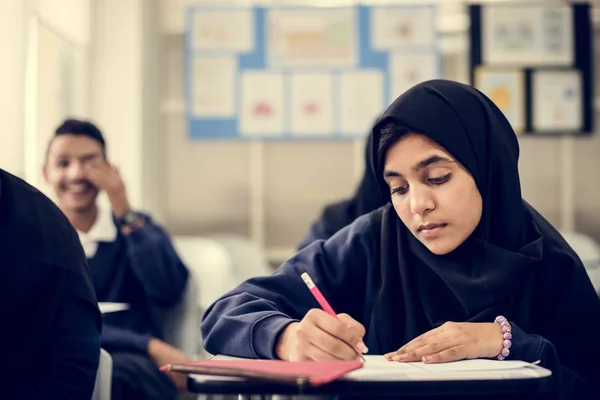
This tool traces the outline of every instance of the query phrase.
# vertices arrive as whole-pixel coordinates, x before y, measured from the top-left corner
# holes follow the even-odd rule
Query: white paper
[[[502,65],[571,65],[573,61],[573,18],[570,6],[516,6],[496,4],[484,6],[482,14],[482,54],[484,63]]]
[[[340,124],[340,131],[342,135],[362,136],[366,136],[373,125],[376,119],[384,109],[383,98],[383,78],[382,73],[378,70],[363,70],[359,71],[354,71],[342,72],[340,76],[340,114],[339,118]]]
[[[316,8],[312,9],[273,9],[268,11],[267,50],[268,54],[268,63],[270,67],[355,67],[358,62],[357,37],[357,28],[355,12],[354,8],[324,9]]]
[[[116,312],[125,310],[129,309],[130,305],[126,303],[106,302],[99,302],[98,304],[100,310],[102,314]]]
[[[464,360],[450,363],[432,364],[425,364],[421,362],[405,363],[389,361],[379,355],[367,355],[365,365],[360,369],[353,371],[346,375],[344,379],[364,381],[436,381],[459,380],[485,380],[508,379],[524,379],[550,376],[550,371],[525,362],[512,360],[499,361],[491,360]]]
[[[254,39],[254,22],[252,9],[213,10],[199,9],[194,11],[193,15],[192,38],[192,49],[198,51],[243,52],[249,52],[253,50],[255,46]]]
[[[192,86],[191,91],[192,113],[197,117],[234,117],[236,110],[236,80],[237,62],[235,57],[231,56],[223,56],[219,57],[198,57],[192,60]]]
[[[390,101],[394,100],[406,91],[415,85],[421,82],[432,79],[439,78],[439,62],[435,53],[431,52],[419,53],[395,52],[390,54],[389,61],[390,65],[389,67],[391,84]]]
[[[388,50],[403,46],[408,46],[433,47],[435,44],[435,18],[434,7],[430,6],[415,6],[411,7],[374,7],[371,14],[372,44],[373,48],[379,50]]]
[[[333,112],[333,78],[331,73],[295,73],[291,75],[290,90],[291,127],[290,130],[293,135],[312,135],[327,136],[331,135],[334,129]]]
[[[517,69],[513,70],[497,70],[486,68],[481,68],[476,71],[475,79],[476,87],[490,98],[494,103],[504,114],[517,134],[522,133],[525,128],[525,108],[524,77],[522,71]]]
[[[581,131],[583,125],[582,116],[582,98],[581,77],[579,72],[575,70],[555,71],[545,71],[539,70],[534,72],[532,78],[533,104],[532,108],[533,126],[534,131],[573,132]]]
[[[247,71],[242,74],[241,81],[241,106],[240,131],[242,135],[249,136],[263,137],[265,136],[272,137],[283,136],[285,128],[284,107],[284,76],[282,72],[255,71]]]

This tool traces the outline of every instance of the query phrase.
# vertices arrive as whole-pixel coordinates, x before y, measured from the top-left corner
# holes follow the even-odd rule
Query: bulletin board
[[[187,9],[185,62],[186,74],[186,112],[189,137],[193,139],[220,139],[241,140],[264,139],[276,140],[353,139],[364,137],[375,120],[394,99],[416,83],[441,76],[439,42],[436,29],[436,8],[434,3],[402,6],[294,7],[217,7],[195,6]]]
[[[486,94],[504,113],[517,134],[554,135],[581,135],[590,134],[594,131],[593,60],[592,26],[589,3],[559,4],[545,1],[540,3],[508,2],[481,5],[477,4],[470,5],[470,32],[471,50],[470,54],[471,84]]]

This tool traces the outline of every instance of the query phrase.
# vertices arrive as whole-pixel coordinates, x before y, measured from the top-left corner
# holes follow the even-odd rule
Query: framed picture
[[[569,5],[555,5],[499,4],[484,5],[482,15],[482,49],[483,63],[491,65],[532,66],[572,66],[574,58],[573,37],[573,14]]]
[[[532,122],[533,130],[537,132],[560,133],[576,133],[581,131],[583,127],[582,94],[582,79],[581,74],[578,70],[570,69],[562,70],[538,70],[533,72],[532,77]]]
[[[525,129],[525,101],[524,74],[520,69],[498,68],[485,67],[481,66],[475,70],[475,87],[488,96],[501,111],[502,111],[517,134],[521,134]]]

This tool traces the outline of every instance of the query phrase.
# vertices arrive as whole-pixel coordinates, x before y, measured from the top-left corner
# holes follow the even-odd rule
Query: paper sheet
[[[398,51],[390,54],[389,63],[390,78],[391,82],[390,103],[407,90],[418,83],[428,80],[440,77],[438,61],[436,54],[432,52],[416,53]]]
[[[192,66],[192,79],[193,85],[191,89],[192,113],[197,117],[234,117],[235,113],[236,79],[237,62],[235,57],[231,56],[213,57],[198,57],[194,59]]]
[[[322,73],[310,73],[292,73],[290,83],[291,133],[296,136],[330,136],[334,130],[333,109],[333,77],[331,73],[324,72]]]
[[[254,39],[254,20],[252,10],[248,9],[214,10],[198,10],[193,13],[192,40],[192,50],[230,52],[249,52],[253,50],[255,46]]]
[[[550,371],[536,367],[531,364],[520,361],[501,361],[476,359],[478,360],[464,360],[450,363],[434,364],[425,364],[421,362],[409,363],[404,363],[388,361],[382,356],[373,356],[367,355],[364,367],[346,375],[345,379],[356,380],[381,381],[434,381],[451,380],[522,379],[548,376]]]
[[[355,10],[349,7],[339,7],[341,8],[287,9],[283,8],[268,10],[268,20],[267,41],[268,63],[270,67],[354,67],[358,64],[357,33]]]
[[[582,98],[581,77],[579,72],[575,70],[551,71],[538,70],[533,73],[532,80],[532,89],[533,93],[532,100],[533,131],[550,131],[559,133],[580,131],[583,125],[582,114]]]
[[[366,136],[376,119],[384,108],[383,99],[383,74],[378,70],[364,70],[360,71],[354,71],[342,72],[340,76],[340,114],[339,118],[340,124],[340,131],[342,135],[362,136]]]
[[[257,71],[247,71],[242,74],[241,81],[241,108],[240,131],[243,136],[265,137],[272,137],[283,136],[285,128],[284,109],[284,76],[282,72]]]
[[[129,309],[130,305],[126,303],[104,302],[99,302],[99,308],[102,314],[116,312],[125,310]]]
[[[390,50],[401,46],[418,47],[416,46],[432,48],[435,44],[435,28],[434,7],[430,6],[398,7],[382,7],[373,7],[371,16],[372,36],[372,47],[378,50]]]
[[[549,6],[532,6],[501,4],[491,4],[483,6],[482,17],[482,54],[484,63],[500,65],[570,65],[573,60],[573,20],[571,8],[567,5]]]
[[[484,67],[479,67],[475,73],[475,86],[492,100],[495,104],[504,114],[517,134],[523,132],[525,128],[525,100],[524,75],[521,69],[496,69]]]

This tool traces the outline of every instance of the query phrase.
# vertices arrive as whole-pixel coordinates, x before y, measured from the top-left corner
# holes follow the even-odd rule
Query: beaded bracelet
[[[496,358],[499,360],[505,360],[509,356],[510,352],[510,348],[512,344],[512,328],[510,324],[507,319],[503,316],[497,316],[494,322],[500,325],[503,335],[503,347],[501,352]]]

